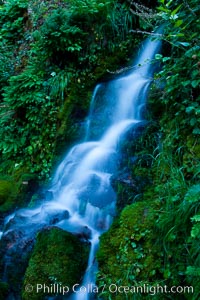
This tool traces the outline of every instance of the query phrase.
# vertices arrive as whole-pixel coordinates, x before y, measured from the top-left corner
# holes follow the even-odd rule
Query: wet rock
[[[18,299],[20,292],[22,284],[22,279],[28,264],[29,257],[33,247],[34,242],[34,238],[24,238],[23,232],[19,230],[14,231],[10,230],[10,231],[3,235],[0,241],[0,282],[1,280],[7,285],[8,298],[1,298],[4,299]]]
[[[141,198],[144,189],[147,184],[150,184],[150,182],[146,177],[140,176],[134,176],[128,168],[124,168],[124,169],[111,178],[111,182],[115,191],[116,191],[118,196],[117,199],[116,204],[118,211],[121,211],[125,206],[129,205],[135,201],[137,198],[137,200]]]
[[[92,232],[90,228],[86,225],[83,225],[77,222],[71,222],[67,220],[67,221],[60,222],[57,226],[57,227],[62,229],[72,234],[80,239],[84,241],[88,241],[91,237],[92,236]]]
[[[93,174],[89,176],[88,177],[86,186],[88,187],[84,189],[79,193],[79,198],[83,201],[88,202],[93,206],[100,208],[100,209],[105,207],[116,200],[116,196],[114,191],[111,185],[110,186],[110,181],[106,178],[102,178],[95,174]]]
[[[17,230],[19,229],[25,233],[29,235],[38,230],[42,228],[46,225],[46,221],[45,218],[42,218],[39,213],[33,210],[25,209],[21,209],[10,215],[7,222],[4,227],[4,232],[11,230],[11,231],[16,229]]]
[[[25,224],[28,219],[28,217],[21,214],[21,210],[20,210],[15,214],[13,216],[13,218],[12,216],[6,226],[6,229],[8,229],[15,226],[15,225],[19,225],[17,226]]]
[[[65,211],[59,211],[53,215],[50,216],[49,224],[51,225],[55,225],[57,223],[61,221],[69,218],[69,213],[66,209]]]
[[[76,234],[78,238],[80,238],[82,240],[86,240],[86,241],[90,239],[92,234],[91,230],[86,226],[82,226],[79,230],[78,234]]]
[[[113,176],[112,179],[112,183],[115,187],[116,186],[118,182],[119,183],[126,185],[130,187],[134,187],[135,188],[137,187],[136,182],[136,180],[132,177],[130,172],[127,172],[127,170],[124,170],[124,172],[117,172],[119,173],[115,175],[117,176]]]

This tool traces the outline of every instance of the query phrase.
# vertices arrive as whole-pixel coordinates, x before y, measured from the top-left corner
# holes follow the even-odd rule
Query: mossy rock
[[[0,212],[5,212],[11,209],[13,206],[15,202],[15,200],[17,196],[17,187],[16,183],[10,180],[9,180],[4,179],[0,180]]]
[[[4,216],[4,215],[9,213],[16,208],[22,207],[31,197],[33,193],[33,189],[35,188],[36,189],[34,184],[30,181],[14,181],[12,177],[11,176],[8,180],[6,179],[0,179],[0,215]]]
[[[160,245],[156,244],[156,233],[153,229],[158,216],[159,204],[155,201],[151,203],[150,201],[141,201],[128,206],[123,210],[118,220],[112,225],[110,230],[101,236],[100,241],[100,248],[97,254],[97,258],[99,263],[98,283],[99,287],[105,284],[108,286],[114,284],[127,286],[140,285],[140,283],[150,283],[154,282],[161,276],[160,271],[162,268],[162,254]],[[104,299],[114,299],[121,300],[122,294],[112,293],[114,294],[109,293],[102,295]],[[126,299],[134,299],[132,295]],[[138,293],[138,299],[141,299]]]
[[[24,285],[22,292],[22,299],[25,300],[43,300],[48,295],[48,291],[40,291],[36,294],[37,284],[45,284],[46,286],[50,286],[54,284],[60,284],[63,286],[68,286],[70,290],[73,285],[80,282],[87,266],[89,251],[89,244],[81,242],[78,238],[67,232],[55,227],[51,228],[48,228],[40,232],[37,237],[36,243],[25,274]],[[27,291],[25,287],[30,284],[34,287],[31,293]],[[49,296],[54,296],[50,292]]]
[[[39,189],[39,185],[38,180],[36,175],[34,174],[27,173],[24,169],[20,169],[13,171],[13,175],[1,175],[0,178],[0,218],[3,218],[17,208],[20,208],[25,206],[31,199],[35,192],[35,191]]]

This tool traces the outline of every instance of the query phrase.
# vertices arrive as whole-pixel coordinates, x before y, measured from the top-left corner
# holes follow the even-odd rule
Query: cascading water
[[[55,225],[67,231],[74,233],[85,231],[91,243],[91,247],[87,270],[83,279],[84,286],[95,284],[95,273],[97,270],[97,264],[95,260],[95,254],[98,247],[99,236],[110,227],[115,211],[116,196],[110,181],[111,177],[117,170],[119,158],[119,141],[130,129],[137,126],[137,124],[143,121],[143,109],[145,105],[147,92],[151,82],[154,68],[149,62],[157,52],[160,45],[160,41],[152,41],[148,40],[144,43],[142,52],[129,73],[107,83],[99,84],[95,89],[87,122],[86,134],[83,142],[77,145],[72,148],[58,167],[49,190],[52,199],[33,209],[23,209],[18,211],[9,217],[6,221],[7,225],[12,220],[11,224],[8,226],[8,230],[22,229],[23,233],[23,238],[31,237],[39,230],[50,223],[51,217],[58,213],[63,213],[63,218],[57,221]],[[69,297],[70,299],[77,300],[87,300],[93,297],[90,293],[77,293]]]

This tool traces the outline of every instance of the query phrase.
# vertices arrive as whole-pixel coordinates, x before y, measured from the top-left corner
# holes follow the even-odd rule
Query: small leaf
[[[197,119],[196,118],[192,118],[190,121],[190,125],[192,126],[196,125],[197,121]]]
[[[200,80],[193,80],[191,84],[193,88],[195,88],[199,85],[200,81]]]
[[[162,61],[165,62],[171,59],[169,58],[171,57],[163,57]]]
[[[132,248],[136,248],[137,247],[136,243],[132,242],[131,244]]]
[[[175,24],[175,27],[179,27],[181,24],[182,26],[183,20],[177,20]]]
[[[195,110],[194,106],[190,106],[186,108],[186,113],[188,113],[188,114]]]
[[[192,223],[193,221],[198,222],[200,222],[200,215],[196,215],[192,217],[191,219]]]
[[[181,3],[177,8],[172,11],[171,15],[174,16],[175,16],[175,15],[181,7],[182,5]]]
[[[179,44],[185,47],[191,46],[190,45],[190,43],[186,42],[179,42]]]
[[[168,269],[164,271],[164,277],[165,279],[170,278],[171,274],[170,269],[169,271]]]
[[[198,202],[200,198],[200,184],[195,184],[197,185],[193,185],[192,188],[191,186],[185,196],[184,200],[190,203]]]
[[[191,57],[193,54],[198,53],[198,52],[200,48],[199,46],[195,46],[193,47],[186,52],[185,54],[187,57]]]
[[[192,228],[191,232],[191,236],[192,238],[196,238],[200,237],[200,224],[199,223],[195,224]]]
[[[164,57],[160,54],[156,54],[155,57],[156,60],[159,60],[163,58]]]
[[[189,80],[185,81],[180,83],[184,86],[184,87],[190,84],[191,81]]]
[[[199,128],[195,128],[192,132],[194,134],[200,134],[200,129]]]

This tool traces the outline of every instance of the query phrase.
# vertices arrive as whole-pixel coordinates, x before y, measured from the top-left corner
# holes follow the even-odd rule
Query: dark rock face
[[[35,232],[47,226],[56,224],[63,220],[65,220],[69,218],[69,212],[66,210],[56,209],[52,207],[47,205],[43,205],[39,211],[34,212],[34,210],[21,209],[11,216],[4,229],[4,232],[11,231],[16,229],[20,229],[26,236],[29,235],[34,235]]]
[[[135,175],[127,168],[124,168],[123,170],[119,172],[114,176],[112,178],[112,183],[114,190],[116,190],[118,196],[117,199],[116,204],[118,212],[122,210],[125,206],[130,204],[141,197],[143,193],[144,187],[150,183],[149,179],[141,176]],[[137,161],[137,157],[133,157],[132,159],[133,161],[133,166]]]
[[[97,207],[102,208],[107,206],[114,201],[115,201],[116,196],[112,187],[96,174],[91,174],[91,175],[88,179],[87,188],[84,189],[79,195],[83,202],[87,203],[88,202],[92,204],[93,206]],[[104,191],[102,194],[102,186],[104,186]]]
[[[82,226],[80,229],[79,234],[78,232],[77,237],[84,241],[86,241],[90,239],[92,234],[91,230],[86,226]]]
[[[4,298],[2,299],[11,299],[15,300],[20,299],[19,294],[20,289],[22,284],[22,279],[28,264],[28,261],[30,257],[30,254],[33,248],[34,242],[34,238],[23,238],[23,232],[19,230],[14,231],[10,231],[1,238],[0,243],[0,276],[2,283],[4,287]],[[7,289],[5,290],[5,285],[7,285]],[[6,298],[7,295],[10,298]]]
[[[61,221],[69,218],[69,212],[67,211],[59,211],[51,216],[50,217],[49,223],[50,225],[54,225],[59,222]]]

